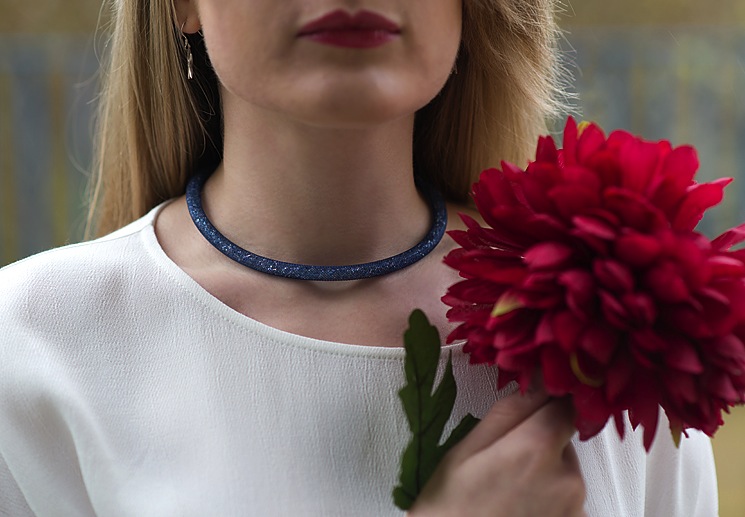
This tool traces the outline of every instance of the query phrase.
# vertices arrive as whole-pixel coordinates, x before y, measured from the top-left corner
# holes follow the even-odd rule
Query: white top
[[[0,515],[139,517],[272,516],[401,516],[390,496],[398,477],[398,460],[408,440],[407,422],[396,393],[404,384],[403,349],[348,345],[311,339],[276,330],[239,314],[210,295],[168,258],[156,240],[152,223],[158,210],[105,238],[43,253],[0,270]],[[611,425],[589,443],[575,443],[588,489],[587,511],[590,516],[712,517],[717,514],[715,470],[709,440],[696,432],[676,451],[662,421],[652,453],[645,455],[639,433],[629,435],[622,444]],[[459,392],[452,424],[469,411],[481,417],[497,398],[495,369],[470,366],[459,345],[451,346]]]

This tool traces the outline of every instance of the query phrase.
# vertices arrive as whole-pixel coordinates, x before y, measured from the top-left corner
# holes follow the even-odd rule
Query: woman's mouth
[[[298,37],[307,39],[322,44],[341,47],[363,49],[379,47],[399,37],[401,32],[400,28],[396,23],[381,15],[368,11],[361,11],[353,15],[343,10],[336,10],[304,25],[298,33]]]

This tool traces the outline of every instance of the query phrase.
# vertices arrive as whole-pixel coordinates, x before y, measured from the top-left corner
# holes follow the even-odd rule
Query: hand
[[[584,517],[585,488],[576,454],[570,442],[574,432],[572,407],[568,400],[551,399],[541,390],[523,395],[516,393],[497,402],[473,431],[446,455],[409,512],[409,517],[446,517],[457,516],[480,517]]]

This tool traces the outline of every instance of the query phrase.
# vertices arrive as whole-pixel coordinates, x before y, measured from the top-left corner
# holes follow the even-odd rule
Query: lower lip
[[[315,42],[326,45],[348,48],[367,49],[379,47],[396,39],[399,35],[396,33],[379,30],[349,29],[347,30],[323,31],[304,35],[303,37]]]

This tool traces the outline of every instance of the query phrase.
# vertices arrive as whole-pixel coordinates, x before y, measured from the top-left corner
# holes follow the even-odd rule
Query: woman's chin
[[[294,102],[285,104],[282,108],[289,116],[320,127],[344,127],[352,129],[363,129],[367,127],[390,123],[409,117],[413,117],[416,112],[427,104],[435,96],[436,92],[431,96],[421,94],[422,90],[414,90],[407,94],[404,88],[382,91],[378,89],[358,87],[354,89],[350,88],[328,89],[315,94],[309,93],[297,97]]]
[[[339,129],[360,130],[368,129],[396,122],[414,114],[416,110],[406,109],[396,109],[392,106],[373,104],[371,103],[363,106],[347,107],[336,107],[324,110],[309,109],[303,112],[294,112],[294,118],[299,121],[312,126],[329,129],[337,128]]]

